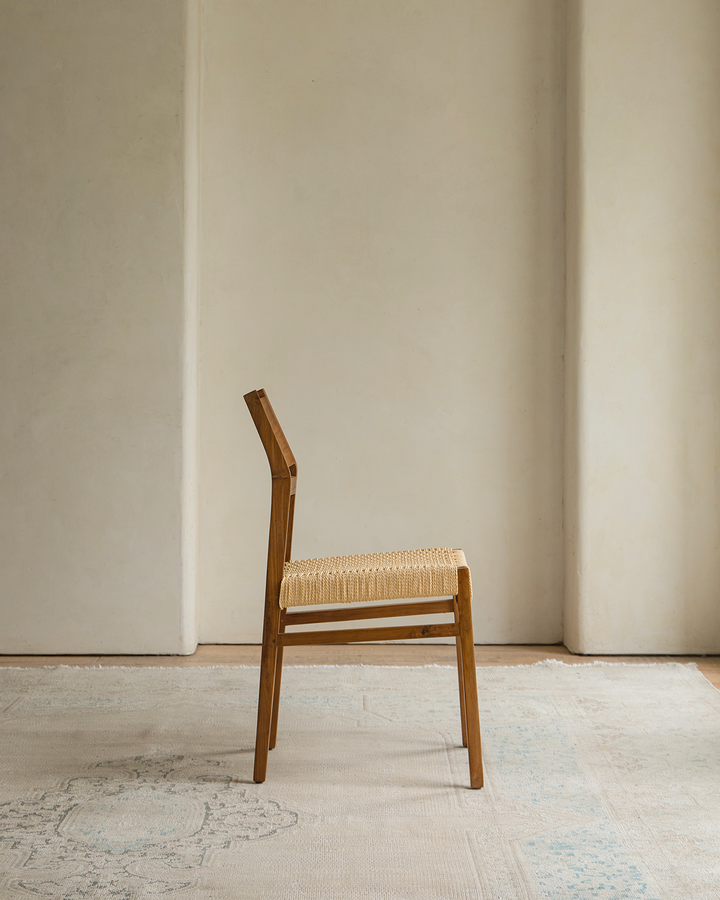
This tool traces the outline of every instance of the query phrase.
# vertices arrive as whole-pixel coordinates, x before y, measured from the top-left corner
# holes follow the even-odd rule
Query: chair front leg
[[[458,595],[458,604],[464,690],[471,789],[477,789],[483,787],[483,771],[476,674],[472,620],[470,576],[469,569],[461,567],[458,571],[459,580]]]

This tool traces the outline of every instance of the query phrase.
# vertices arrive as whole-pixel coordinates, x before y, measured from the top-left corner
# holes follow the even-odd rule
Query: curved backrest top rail
[[[265,391],[261,389],[249,392],[244,397],[266,452],[270,466],[273,478],[295,478],[297,474],[297,463]]]

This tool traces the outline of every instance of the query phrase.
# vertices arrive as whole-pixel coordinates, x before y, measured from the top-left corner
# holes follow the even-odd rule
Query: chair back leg
[[[253,778],[256,783],[263,783],[266,777],[268,753],[270,748],[270,734],[273,709],[274,685],[277,662],[279,619],[279,610],[271,604],[267,604],[263,633],[263,640],[261,661],[254,768]]]
[[[462,743],[463,747],[467,748],[467,733],[466,710],[464,684],[464,676],[462,658],[462,646],[459,633],[455,638],[456,645],[459,691],[459,699],[462,735]],[[459,625],[459,613],[457,595],[454,599],[454,617],[456,625]]]
[[[271,722],[269,742],[269,750],[274,749],[276,745],[278,722],[279,703],[281,687],[283,658],[283,648],[282,644],[278,644],[276,652],[276,664],[274,682]],[[284,633],[285,629],[284,623],[281,622],[279,626],[279,634]]]

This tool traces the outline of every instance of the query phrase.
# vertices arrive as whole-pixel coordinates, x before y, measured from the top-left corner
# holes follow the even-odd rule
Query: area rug
[[[467,755],[460,745],[456,674],[452,668],[290,667],[284,675],[279,737],[263,786],[251,783],[257,668],[190,668],[0,669],[0,899],[117,900],[208,898],[215,900],[589,900],[700,900],[720,897],[720,695],[692,665],[568,665],[547,663],[529,667],[478,669],[487,785],[479,792],[468,789]]]

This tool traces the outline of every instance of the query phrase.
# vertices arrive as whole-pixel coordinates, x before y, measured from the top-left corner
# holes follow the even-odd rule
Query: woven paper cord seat
[[[458,593],[458,567],[467,565],[463,551],[444,548],[367,554],[291,561],[285,563],[279,601],[281,608],[314,605],[453,596]]]

